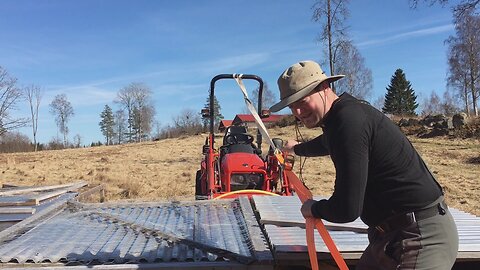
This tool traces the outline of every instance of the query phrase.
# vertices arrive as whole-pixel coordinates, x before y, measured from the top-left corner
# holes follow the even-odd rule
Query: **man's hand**
[[[312,211],[311,210],[312,206],[316,201],[312,199],[309,199],[304,202],[301,208],[301,212],[305,219],[308,218],[313,217]]]
[[[294,151],[293,147],[298,144],[299,144],[299,142],[294,140],[287,140],[287,141],[284,146],[283,145],[282,151],[287,152],[289,154],[295,154]]]

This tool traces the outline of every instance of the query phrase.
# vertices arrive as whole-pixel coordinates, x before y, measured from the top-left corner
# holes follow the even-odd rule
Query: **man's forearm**
[[[322,156],[329,155],[328,147],[326,141],[325,135],[321,135],[309,141],[295,145],[293,149],[296,155],[309,157]]]

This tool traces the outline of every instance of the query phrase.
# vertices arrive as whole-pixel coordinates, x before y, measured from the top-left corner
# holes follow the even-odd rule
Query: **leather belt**
[[[432,206],[431,207],[406,213],[395,215],[387,219],[375,227],[376,230],[382,233],[387,233],[396,230],[404,228],[410,225],[415,222],[429,218],[438,215],[445,215],[448,207],[444,201],[441,202]]]

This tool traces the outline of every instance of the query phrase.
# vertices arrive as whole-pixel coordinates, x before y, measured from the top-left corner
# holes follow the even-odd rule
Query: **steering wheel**
[[[232,144],[238,144],[238,142],[236,136],[233,134],[229,134],[231,135],[227,135],[225,138],[225,142],[226,140],[227,144],[231,145]]]
[[[254,140],[253,136],[249,134],[230,134],[225,137],[225,141],[229,144],[251,144]]]

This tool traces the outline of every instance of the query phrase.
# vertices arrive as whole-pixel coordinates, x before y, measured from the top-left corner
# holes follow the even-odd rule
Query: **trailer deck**
[[[272,196],[253,196],[250,201],[246,198],[204,201],[170,202],[81,204],[74,199],[51,202],[26,219],[0,232],[0,268],[27,269],[48,267],[74,269],[255,269],[287,269],[293,267],[310,266],[305,240],[304,220],[299,211],[300,203],[298,197]],[[457,223],[460,239],[456,270],[464,263],[480,265],[480,218],[452,208],[452,213]],[[364,224],[358,220],[348,224],[326,223],[331,235],[349,266],[353,268],[368,243]],[[319,235],[315,240],[320,264],[334,265]]]

